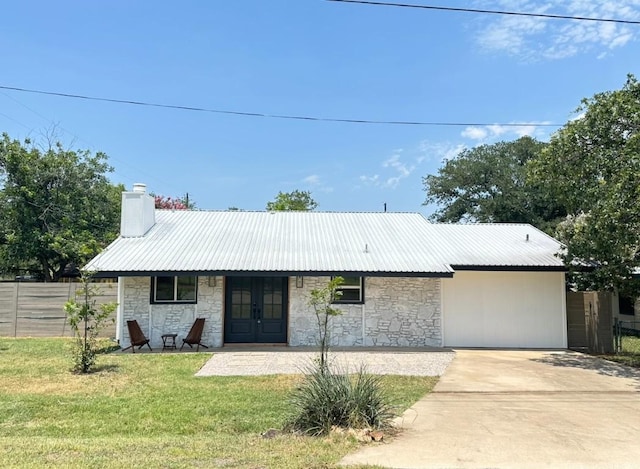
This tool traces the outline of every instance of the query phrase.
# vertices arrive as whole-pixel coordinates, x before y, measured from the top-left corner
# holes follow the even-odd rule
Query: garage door
[[[444,342],[445,346],[476,347],[553,348],[566,348],[566,326],[564,273],[552,272],[483,272],[457,271],[452,279],[443,279],[443,326]]]

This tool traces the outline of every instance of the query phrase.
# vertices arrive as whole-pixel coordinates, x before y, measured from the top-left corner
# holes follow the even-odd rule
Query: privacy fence
[[[80,283],[38,283],[16,282],[0,282],[0,336],[9,337],[69,337],[73,335],[62,306],[69,300],[76,297],[76,293],[82,288]],[[97,304],[117,301],[117,283],[96,283],[99,293],[95,298]],[[114,323],[106,326],[99,336],[105,337],[114,337],[116,328]]]
[[[614,352],[613,329],[613,304],[614,298],[611,292],[567,292],[567,318],[568,348],[576,350],[594,353],[610,353]]]

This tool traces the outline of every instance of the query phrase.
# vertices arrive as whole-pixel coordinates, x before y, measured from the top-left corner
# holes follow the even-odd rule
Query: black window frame
[[[353,285],[342,285],[336,288],[336,292],[353,291],[359,291],[359,299],[355,300],[351,299],[343,299],[344,293],[340,299],[333,298],[332,303],[337,304],[365,304],[365,277],[361,276],[340,276],[343,278],[355,278],[359,279],[359,286],[357,287]],[[333,276],[332,279],[333,279],[337,276]]]
[[[192,275],[159,275],[151,277],[150,302],[152,304],[197,304],[198,292],[198,276]],[[178,293],[178,279],[186,277],[194,279],[194,299],[183,300],[177,299]],[[173,299],[167,300],[157,300],[157,278],[171,278],[173,282]]]

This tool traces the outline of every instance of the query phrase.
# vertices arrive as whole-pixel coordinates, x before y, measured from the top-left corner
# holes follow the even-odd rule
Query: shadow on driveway
[[[532,361],[544,364],[561,367],[568,367],[594,371],[604,376],[612,377],[627,378],[635,380],[640,388],[640,369],[630,367],[620,364],[608,361],[602,358],[581,354],[559,354],[552,353],[540,358],[531,359]]]

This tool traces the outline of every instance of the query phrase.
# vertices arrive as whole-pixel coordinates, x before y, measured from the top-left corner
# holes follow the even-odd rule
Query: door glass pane
[[[239,279],[232,279],[231,291],[232,315],[233,319],[251,319],[251,284],[250,279],[241,278]]]
[[[273,319],[277,317],[277,316],[278,315],[274,316],[274,308],[272,304],[266,304],[264,305],[263,314],[263,318],[266,319]]]
[[[266,319],[281,319],[283,314],[282,297],[283,296],[282,289],[282,279],[276,279],[268,278],[264,280],[263,301],[263,317]]]

